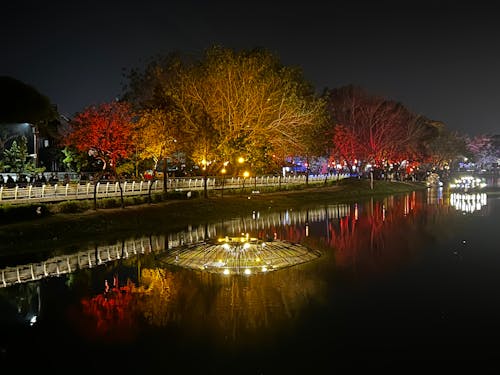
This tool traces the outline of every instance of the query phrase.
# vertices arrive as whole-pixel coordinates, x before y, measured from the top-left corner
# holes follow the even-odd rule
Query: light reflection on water
[[[46,364],[75,360],[72,347],[79,347],[79,357],[100,358],[101,350],[124,358],[133,354],[141,358],[140,362],[112,363],[117,368],[155,368],[167,352],[171,361],[189,356],[182,364],[169,363],[170,367],[203,369],[215,372],[221,368],[243,368],[252,373],[262,373],[267,369],[295,370],[321,368],[335,357],[337,369],[345,360],[360,356],[386,364],[391,363],[385,352],[390,349],[401,359],[409,360],[411,352],[420,347],[423,336],[432,338],[430,348],[454,344],[459,333],[453,330],[458,323],[466,336],[476,338],[500,333],[495,317],[500,310],[496,302],[480,297],[477,288],[488,295],[500,284],[500,260],[493,250],[494,221],[499,219],[498,199],[488,199],[466,216],[454,203],[454,199],[441,191],[430,189],[426,192],[370,200],[354,204],[326,205],[303,211],[255,212],[247,218],[226,220],[178,233],[124,240],[113,248],[125,249],[124,244],[129,242],[141,251],[70,273],[0,289],[2,333],[0,342],[5,358],[19,358],[26,348],[49,341],[51,345],[38,347]],[[317,260],[268,274],[229,277],[165,265],[161,257],[174,250],[176,245],[245,232],[256,238],[272,238],[305,244],[320,251],[323,255]],[[96,359],[85,363],[92,370],[110,363]],[[489,333],[475,331],[484,328],[476,321],[481,318],[489,322]],[[107,245],[95,250],[101,259],[110,251]],[[38,317],[30,331],[22,321],[28,322]],[[424,358],[437,360],[435,354],[425,352]],[[485,312],[470,309],[471,303]],[[296,362],[305,356],[314,360]]]

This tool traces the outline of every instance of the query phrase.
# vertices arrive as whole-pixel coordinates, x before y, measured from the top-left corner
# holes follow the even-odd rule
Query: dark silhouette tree
[[[0,76],[0,123],[28,123],[39,126],[39,130],[42,135],[52,134],[56,131],[54,121],[57,121],[58,115],[56,108],[50,101],[50,99],[31,86],[14,78],[6,76]]]

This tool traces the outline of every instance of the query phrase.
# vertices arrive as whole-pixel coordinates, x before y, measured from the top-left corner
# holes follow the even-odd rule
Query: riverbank
[[[75,214],[58,214],[28,221],[0,226],[0,235],[2,239],[0,246],[0,255],[31,253],[37,250],[43,252],[55,247],[69,247],[73,244],[85,241],[114,241],[127,235],[131,236],[138,233],[151,234],[180,231],[191,225],[200,225],[218,220],[250,215],[255,211],[275,211],[304,208],[321,203],[329,204],[354,201],[368,197],[403,193],[427,188],[424,183],[375,181],[372,190],[369,180],[355,179],[344,179],[333,184],[304,187],[297,190],[283,192],[238,194],[179,200],[175,200],[117,208],[90,210]]]

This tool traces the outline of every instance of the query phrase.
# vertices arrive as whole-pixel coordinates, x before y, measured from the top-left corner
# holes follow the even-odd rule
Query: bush
[[[99,200],[98,199],[97,204],[98,208],[116,208],[121,207],[121,201],[118,197],[118,199],[112,198],[107,198]]]
[[[84,201],[67,201],[59,203],[55,205],[54,206],[54,211],[62,213],[74,213],[83,212],[91,208],[91,204],[87,201],[83,200]]]

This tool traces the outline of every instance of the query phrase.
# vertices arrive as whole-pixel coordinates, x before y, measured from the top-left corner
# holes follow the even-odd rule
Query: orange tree
[[[167,167],[168,155],[178,150],[179,140],[183,138],[180,130],[176,125],[172,112],[160,109],[147,109],[140,111],[133,136],[133,140],[137,151],[137,155],[140,159],[153,161],[153,176],[155,179],[158,169],[158,163],[163,160],[163,187],[165,193],[167,190],[168,169]],[[149,193],[149,198],[151,201],[151,190],[152,184],[150,184]]]
[[[128,103],[124,102],[110,102],[88,107],[82,112],[77,114],[70,124],[67,130],[63,136],[63,143],[67,146],[73,147],[80,152],[85,153],[98,161],[101,167],[100,171],[96,175],[94,179],[94,210],[97,207],[96,196],[97,183],[103,175],[109,174],[118,180],[121,196],[121,206],[124,207],[122,186],[120,182],[120,177],[117,172],[117,166],[128,157],[131,152],[132,146],[133,113]]]
[[[177,78],[171,81],[174,86],[170,88],[170,92],[175,93],[171,98],[187,135],[190,139],[192,158],[202,164],[204,172],[210,168],[207,174],[219,170],[225,163],[237,160],[242,155],[251,165],[253,175],[269,172],[269,161],[286,150],[291,154],[302,154],[306,147],[305,138],[323,122],[323,102],[315,97],[312,87],[305,81],[301,71],[296,68],[283,66],[277,57],[265,50],[236,51],[215,46],[206,50],[201,59],[193,64],[185,64],[178,72]]]

